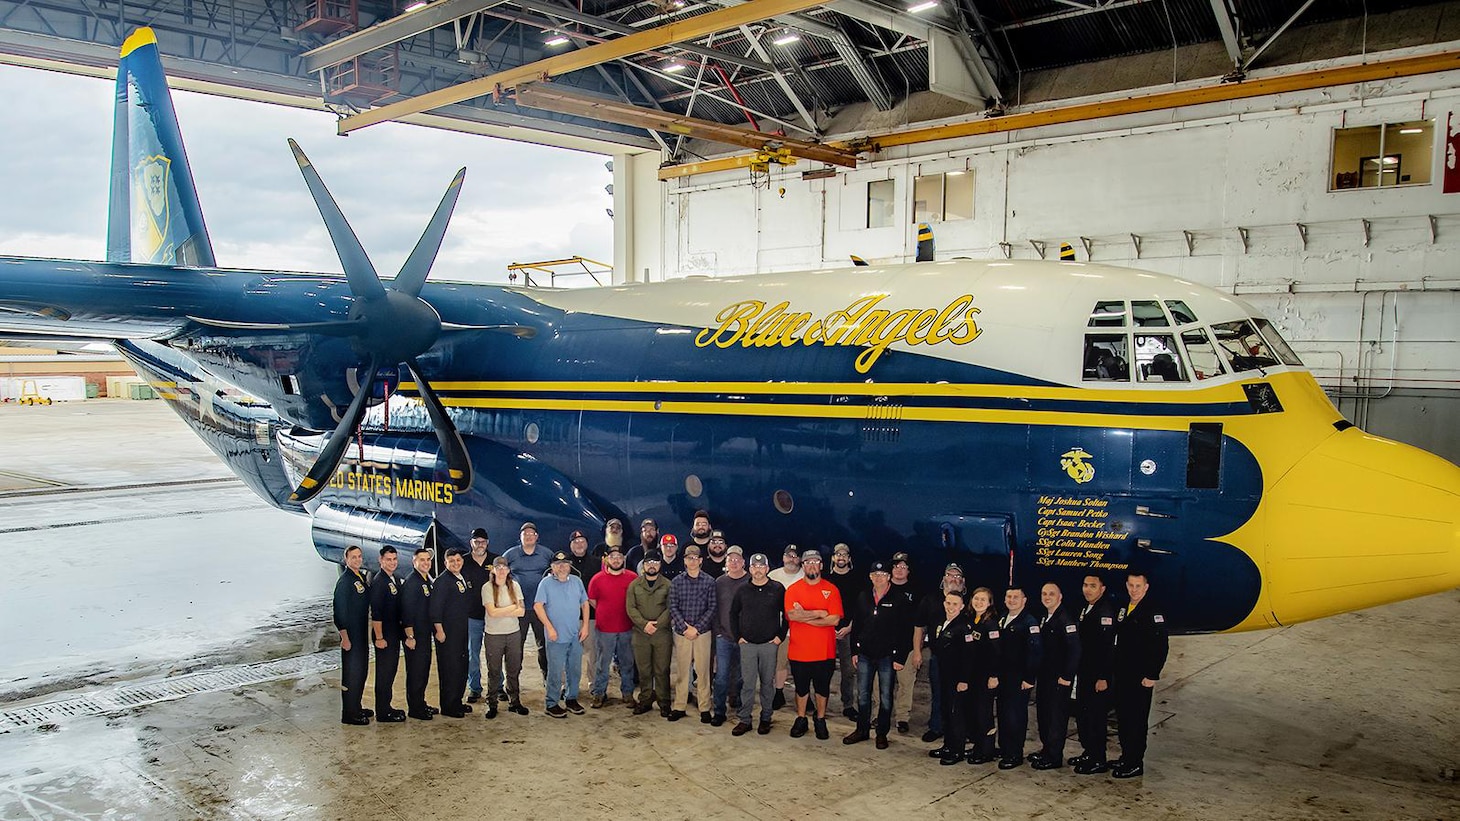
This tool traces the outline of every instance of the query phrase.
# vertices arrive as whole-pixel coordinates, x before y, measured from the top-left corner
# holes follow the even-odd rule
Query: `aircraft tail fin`
[[[117,78],[107,246],[107,261],[167,264],[188,267],[210,267],[216,264],[166,81],[154,32],[145,26],[134,31],[122,45]]]
[[[915,262],[928,262],[934,260],[934,239],[932,229],[928,223],[919,223],[917,229],[917,245]]]

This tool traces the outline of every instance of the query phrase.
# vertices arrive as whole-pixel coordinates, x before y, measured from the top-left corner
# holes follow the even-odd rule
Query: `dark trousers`
[[[537,648],[537,658],[542,676],[546,681],[547,669],[547,660],[544,627],[534,608],[529,605],[525,616],[519,618],[519,647],[524,649],[528,630],[532,632]]]
[[[944,736],[943,747],[958,754],[963,752],[968,739],[970,711],[973,707],[976,696],[971,683],[969,690],[961,693],[957,691],[957,681],[944,677],[933,683],[943,691],[940,703],[940,713],[941,725]]]
[[[877,737],[886,737],[889,733],[892,721],[894,690],[894,679],[893,660],[891,656],[876,658],[858,654],[856,665],[856,675],[858,686],[858,728],[865,733],[872,729],[872,702],[873,676],[878,680],[878,709],[876,717],[875,733]]]
[[[858,683],[859,675],[852,662],[851,636],[849,632],[846,636],[837,639],[836,643],[839,680],[839,693],[843,709],[856,706],[860,699]]]
[[[464,626],[455,630],[447,629],[446,640],[437,644],[437,667],[440,708],[443,712],[452,711],[460,711],[465,692],[468,669],[468,650],[467,631]]]
[[[1128,765],[1142,765],[1146,749],[1149,718],[1152,701],[1153,688],[1143,687],[1139,679],[1129,680],[1117,680],[1114,684],[1115,693],[1114,697],[1121,751],[1121,761]]]
[[[342,718],[353,718],[361,713],[364,686],[368,677],[369,657],[369,645],[362,634],[360,638],[352,640],[350,650],[341,650],[342,704]]]
[[[1023,759],[1027,732],[1029,699],[1032,690],[1023,689],[1021,681],[1015,676],[1010,683],[1005,683],[1005,679],[1001,677],[997,700],[998,722],[998,738],[1001,757],[1005,760]]]
[[[1058,684],[1058,677],[1040,677],[1036,687],[1038,730],[1041,746],[1042,757],[1055,762],[1063,763],[1064,750],[1068,731],[1068,722],[1071,686]]]
[[[929,730],[936,733],[946,732],[946,726],[942,721],[942,700],[945,694],[945,689],[942,685],[942,680],[939,661],[936,655],[928,651],[927,673],[930,691],[930,707]]]
[[[1075,706],[1077,729],[1084,754],[1094,763],[1105,763],[1107,759],[1107,720],[1111,708],[1112,692],[1109,687],[1103,692],[1096,692],[1094,687],[1095,679],[1082,672],[1079,677]]]
[[[432,639],[428,638],[429,632],[417,630],[416,649],[405,648],[407,708],[412,713],[420,714],[427,711],[426,692],[429,680],[432,660]]]
[[[377,647],[375,654],[376,665],[375,682],[375,709],[378,717],[393,711],[392,700],[394,684],[399,666],[401,653],[401,646],[398,639],[387,639],[387,646],[383,649]]]
[[[990,759],[994,755],[995,741],[995,706],[997,690],[987,688],[987,676],[976,675],[970,685],[970,691],[965,701],[970,715],[966,717],[965,725],[970,736],[974,755]]]
[[[670,683],[669,678],[670,660],[673,648],[672,631],[664,627],[651,636],[635,628],[632,643],[639,686],[639,702],[646,705],[657,698],[662,710],[670,707]]]

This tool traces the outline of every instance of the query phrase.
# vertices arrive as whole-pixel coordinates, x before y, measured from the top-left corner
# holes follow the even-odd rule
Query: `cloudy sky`
[[[603,188],[612,180],[603,156],[391,123],[360,130],[347,138],[336,136],[333,115],[177,91],[172,92],[212,243],[220,266],[338,272],[340,265],[285,141],[293,136],[318,168],[382,276],[393,276],[409,253],[456,169],[468,168],[464,189],[431,278],[505,283],[507,264],[575,255],[612,262],[612,221],[604,210],[613,204]],[[0,152],[0,254],[96,259],[104,258],[114,82],[0,65],[4,150]]]

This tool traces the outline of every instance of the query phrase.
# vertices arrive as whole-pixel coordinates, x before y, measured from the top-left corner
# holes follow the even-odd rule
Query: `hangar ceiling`
[[[115,48],[137,25],[153,26],[177,76],[231,87],[242,96],[312,99],[341,115],[341,133],[431,110],[432,123],[566,145],[632,151],[662,149],[674,161],[688,160],[689,137],[714,138],[727,127],[786,137],[788,143],[829,142],[859,129],[865,120],[930,94],[940,115],[1011,111],[1041,95],[1039,77],[1118,57],[1169,52],[1175,65],[1165,80],[1182,73],[1182,60],[1196,60],[1203,75],[1240,79],[1247,70],[1374,50],[1370,22],[1383,17],[1382,30],[1413,29],[1422,44],[1455,37],[1460,25],[1460,3],[1429,0],[838,0],[821,4],[791,0],[244,0],[0,0],[0,61],[104,69],[115,64]],[[550,110],[518,102],[515,89],[547,78],[557,93],[587,99]],[[1065,82],[1067,96],[1112,89],[1122,78],[1093,70],[1100,87]],[[1318,48],[1296,34],[1325,24],[1332,32]],[[1134,72],[1124,80],[1130,88],[1150,83]],[[920,120],[909,112],[899,122]],[[1063,96],[1046,88],[1044,98]]]

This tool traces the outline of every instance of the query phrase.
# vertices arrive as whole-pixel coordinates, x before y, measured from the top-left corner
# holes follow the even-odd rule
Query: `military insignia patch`
[[[422,591],[424,596],[429,597],[431,593],[430,587],[426,585],[422,585]]]
[[[1164,616],[1159,614],[1153,615],[1153,621],[1156,623],[1164,623]]]
[[[456,583],[457,588],[460,593],[465,593],[467,588],[466,589],[466,584],[462,581],[458,580]]]
[[[978,634],[972,633],[965,635],[964,639],[965,643],[970,643],[976,640]]]
[[[1032,635],[1036,635],[1040,633],[1039,625],[1034,625],[1030,627],[1029,632]]]
[[[989,632],[989,638],[993,639],[997,639],[1000,637],[1000,633],[997,629]]]
[[[1073,633],[1077,632],[1077,626],[1073,624],[1070,624],[1065,626],[1065,633]]]
[[[1095,477],[1095,468],[1093,464],[1084,460],[1093,459],[1092,455],[1077,446],[1062,454],[1060,464],[1065,471],[1077,484],[1089,483]]]
[[[365,587],[362,582],[357,580],[353,583],[357,593],[365,593]]]
[[[1101,617],[1100,624],[1104,626],[1109,626],[1113,624],[1113,619],[1110,617]]]
[[[388,587],[389,591],[392,595],[397,595],[397,590],[396,585],[392,582],[393,583],[388,583]]]

